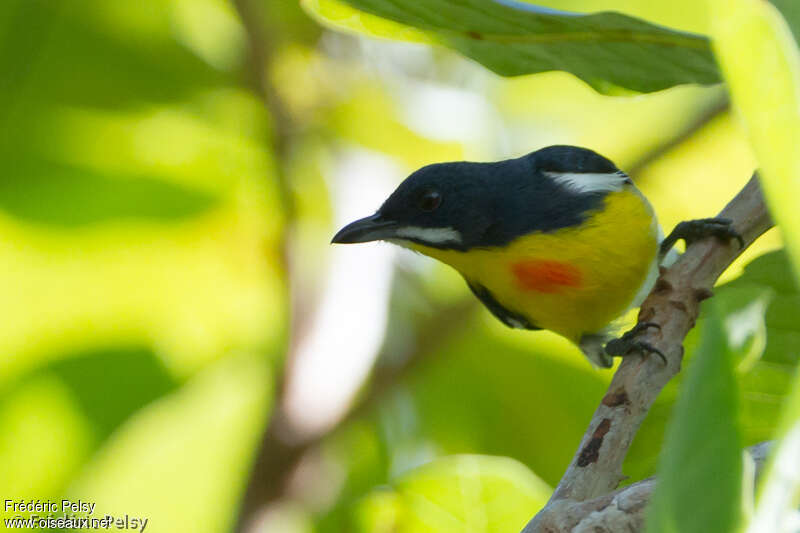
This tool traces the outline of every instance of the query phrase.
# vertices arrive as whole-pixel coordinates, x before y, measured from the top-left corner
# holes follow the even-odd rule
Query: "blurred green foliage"
[[[333,0],[297,3],[212,0],[151,0],[147,2],[8,0],[0,5],[0,154],[8,165],[0,184],[0,292],[4,295],[0,328],[0,492],[13,499],[78,499],[96,502],[100,513],[148,516],[148,531],[232,531],[263,432],[270,420],[292,345],[314,327],[315,306],[329,282],[330,240],[341,185],[333,175],[338,160],[354,151],[379,154],[405,173],[432,161],[503,158],[557,143],[579,144],[603,152],[632,173],[668,230],[680,220],[715,214],[742,186],[757,163],[746,134],[728,109],[725,88],[688,86],[642,95],[612,87],[624,79],[584,75],[618,96],[602,95],[565,72],[550,72],[504,80],[434,43],[449,43],[438,28],[419,30]],[[389,301],[390,319],[374,374],[394,377],[363,384],[364,405],[312,444],[283,496],[268,508],[272,526],[291,531],[515,531],[543,505],[571,457],[611,374],[591,368],[573,347],[553,334],[509,331],[476,307],[444,327],[471,297],[456,273],[407,253],[400,256]],[[686,342],[688,365],[709,370],[697,340],[727,335],[733,350],[739,431],[744,445],[773,437],[800,353],[799,295],[782,242],[786,227],[766,234],[728,270],[714,297],[721,329],[702,320]],[[552,0],[547,7],[583,11],[614,9],[683,31],[708,32],[705,11],[687,0],[668,7],[628,1]],[[665,389],[636,438],[624,468],[633,481],[655,473],[667,422],[682,384],[681,376]],[[328,18],[361,34],[414,41],[401,44],[342,34],[320,26],[311,16]],[[253,63],[250,50],[261,47],[263,64]]]
[[[280,358],[286,326],[286,299],[279,244],[282,227],[272,154],[264,143],[270,120],[257,96],[245,88],[238,72],[245,44],[243,29],[231,5],[221,1],[67,2],[13,0],[0,5],[0,51],[5,73],[0,82],[0,153],[7,164],[0,187],[0,284],[4,299],[0,331],[0,491],[10,499],[72,498],[96,501],[101,513],[149,516],[154,531],[216,531],[230,528],[255,445],[270,404],[270,361]]]

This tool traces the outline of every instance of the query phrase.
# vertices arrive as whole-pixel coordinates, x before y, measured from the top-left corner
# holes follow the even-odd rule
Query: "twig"
[[[723,92],[719,97],[714,100],[688,124],[680,131],[675,136],[668,138],[662,143],[646,153],[644,156],[630,164],[626,165],[626,172],[630,175],[636,175],[649,165],[696,134],[713,120],[730,109],[730,104],[728,92]]]
[[[526,526],[522,533],[572,531],[554,527],[560,523],[559,516],[579,508],[582,503],[611,493],[623,478],[622,464],[637,431],[659,393],[669,380],[679,372],[683,355],[683,340],[698,318],[701,301],[712,296],[712,289],[717,279],[732,261],[759,236],[772,227],[756,174],[718,216],[733,220],[733,226],[743,237],[745,244],[741,249],[735,240],[729,243],[710,238],[692,244],[672,267],[663,271],[653,290],[641,307],[638,320],[642,322],[655,322],[661,326],[660,330],[649,328],[642,338],[666,355],[666,366],[658,357],[629,357],[622,362],[592,419],[574,457],[548,503]]]
[[[261,21],[266,20],[259,11],[259,4],[251,0],[234,0],[234,5],[246,31],[248,48],[246,72],[253,90],[263,101],[271,119],[272,130],[269,143],[276,160],[274,171],[281,201],[284,230],[280,237],[281,265],[289,287],[290,272],[288,242],[288,237],[294,212],[286,169],[293,129],[292,119],[283,101],[269,79],[267,71],[275,53],[276,34],[262,27]],[[267,481],[275,472],[276,478],[281,479],[285,463],[292,464],[299,452],[286,445],[274,436],[274,426],[270,423],[262,436],[242,501],[236,529],[240,531],[264,503],[274,496],[277,488]],[[284,385],[283,375],[278,375],[277,397],[281,396]],[[287,357],[287,366],[291,364],[291,353]],[[297,313],[295,306],[290,306],[290,312]],[[287,290],[286,299],[290,297]]]

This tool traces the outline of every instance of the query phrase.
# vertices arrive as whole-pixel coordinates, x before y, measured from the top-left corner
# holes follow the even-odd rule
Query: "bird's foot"
[[[637,335],[651,327],[661,328],[659,324],[652,322],[639,322],[630,330],[625,333],[619,338],[607,342],[605,346],[605,352],[611,356],[616,356],[625,357],[635,353],[640,353],[643,355],[648,355],[654,353],[660,357],[665,365],[668,363],[665,355],[651,344],[647,342],[634,339]]]
[[[715,237],[726,242],[735,239],[738,241],[740,248],[744,248],[744,241],[742,237],[732,226],[732,220],[723,218],[707,218],[680,222],[666,238],[662,242],[660,246],[660,253],[663,257],[670,250],[679,239],[683,239],[686,242],[687,246],[698,240],[711,236]]]

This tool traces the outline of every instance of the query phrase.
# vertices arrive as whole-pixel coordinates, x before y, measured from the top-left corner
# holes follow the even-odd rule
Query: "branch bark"
[[[612,492],[623,478],[622,465],[635,434],[661,390],[679,371],[683,357],[683,340],[698,318],[701,302],[711,296],[713,287],[719,276],[742,251],[772,226],[756,174],[746,185],[718,216],[733,220],[733,226],[743,237],[745,246],[740,249],[736,240],[726,243],[712,237],[693,243],[673,266],[664,270],[651,293],[641,306],[638,321],[659,323],[661,329],[650,328],[639,336],[666,355],[667,362],[665,366],[659,357],[630,357],[623,361],[595,412],[577,451],[548,503],[526,526],[522,533],[578,531],[575,519],[598,511],[592,503],[624,496],[635,509],[638,501],[643,509],[649,495],[646,485],[634,484],[620,492]]]

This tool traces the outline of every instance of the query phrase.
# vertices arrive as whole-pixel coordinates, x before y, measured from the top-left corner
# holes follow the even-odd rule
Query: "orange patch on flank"
[[[579,270],[571,264],[552,260],[524,260],[512,264],[511,269],[519,286],[523,289],[546,293],[555,293],[566,287],[579,287],[581,283],[581,275]]]

